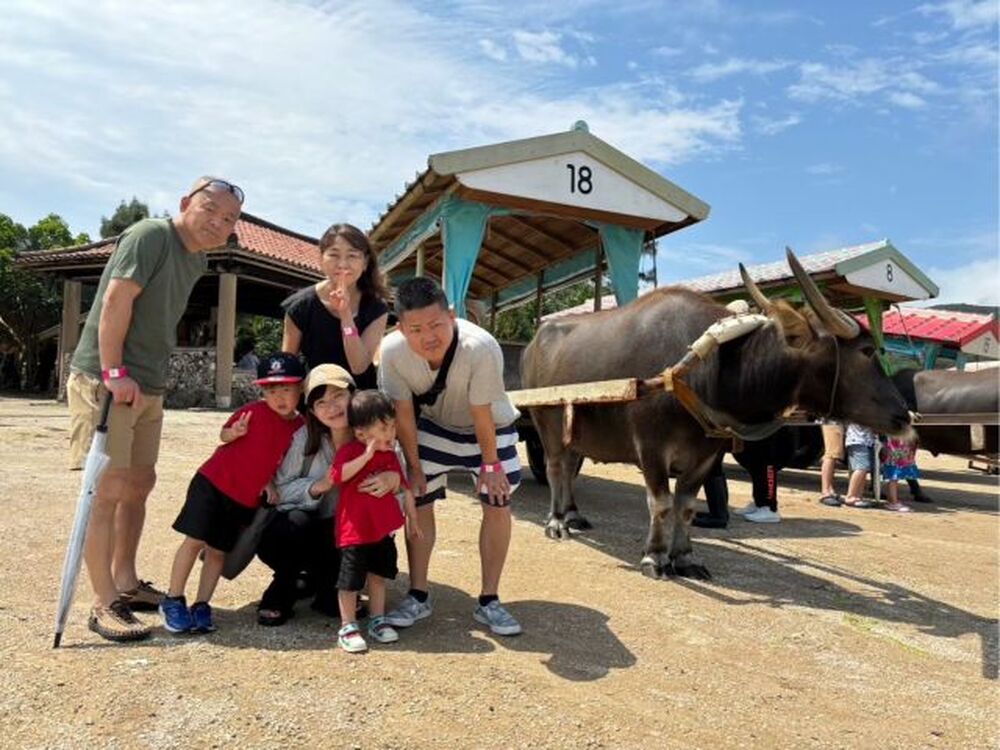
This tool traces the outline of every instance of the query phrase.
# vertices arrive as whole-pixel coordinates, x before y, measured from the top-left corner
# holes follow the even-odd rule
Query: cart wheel
[[[540,440],[535,436],[530,436],[525,438],[526,450],[528,457],[529,467],[536,481],[543,485],[548,485],[545,462],[545,453],[544,448]],[[578,476],[582,468],[584,458],[579,456],[574,473],[574,477]]]

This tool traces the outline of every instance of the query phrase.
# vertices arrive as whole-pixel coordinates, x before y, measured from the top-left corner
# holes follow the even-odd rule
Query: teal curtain
[[[614,225],[597,223],[605,256],[608,261],[611,280],[618,307],[635,299],[638,295],[639,274],[640,260],[645,234],[644,230],[630,228]]]
[[[473,271],[483,240],[486,224],[490,215],[499,211],[493,207],[485,204],[451,198],[442,207],[440,218],[444,248],[445,266],[443,288],[458,317],[465,317],[465,299],[468,293]]]

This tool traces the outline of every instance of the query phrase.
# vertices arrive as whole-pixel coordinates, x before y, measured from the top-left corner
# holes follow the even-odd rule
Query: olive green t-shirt
[[[98,341],[98,328],[105,292],[111,279],[128,279],[140,285],[142,290],[134,301],[131,320],[124,342],[122,363],[105,363],[110,366],[124,365],[145,394],[158,395],[164,393],[168,361],[176,343],[176,331],[194,285],[207,269],[207,258],[204,252],[188,252],[170,219],[145,219],[133,225],[120,238],[101,276],[94,303],[89,312],[81,337],[70,364],[72,370],[100,378],[101,368]]]

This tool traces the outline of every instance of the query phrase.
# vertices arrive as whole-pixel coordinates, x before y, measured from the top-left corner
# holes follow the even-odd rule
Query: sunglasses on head
[[[236,185],[221,179],[211,179],[190,192],[187,197],[192,197],[198,193],[209,189],[216,190],[222,190],[231,193],[237,200],[242,207],[245,197],[244,191]]]

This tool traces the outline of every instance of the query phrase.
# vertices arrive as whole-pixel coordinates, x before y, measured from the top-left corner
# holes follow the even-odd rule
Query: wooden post
[[[417,247],[416,256],[416,266],[415,277],[423,277],[425,274],[425,249],[423,244]]]
[[[68,373],[68,356],[74,351],[79,339],[79,319],[81,312],[81,306],[82,286],[81,282],[65,280],[63,284],[62,314],[57,356],[58,379],[58,393],[62,396]]]
[[[232,377],[235,335],[237,287],[237,276],[232,273],[219,273],[218,314],[216,328],[216,372],[215,385],[216,405],[220,408],[230,408],[232,403]]]
[[[498,299],[498,292],[494,291],[491,296],[490,325],[490,330],[491,332],[495,331]]]
[[[535,306],[535,325],[536,331],[540,324],[542,309],[544,271],[539,271],[537,278]]]
[[[602,275],[603,253],[603,248],[599,238],[595,256],[596,261],[595,266],[594,281],[595,289],[594,312],[602,310]]]

